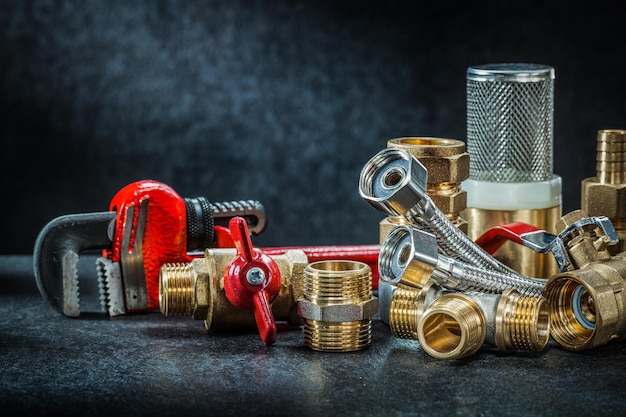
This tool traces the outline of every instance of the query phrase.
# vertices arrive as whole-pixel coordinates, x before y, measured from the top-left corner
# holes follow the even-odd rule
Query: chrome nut
[[[321,306],[304,299],[299,300],[297,306],[298,315],[305,319],[318,321],[331,322],[352,322],[372,318],[378,311],[378,300],[375,296],[369,299],[356,304],[350,304],[328,305]]]

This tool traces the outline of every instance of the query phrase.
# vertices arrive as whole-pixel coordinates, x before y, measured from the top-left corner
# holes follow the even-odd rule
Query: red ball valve
[[[224,273],[224,288],[227,299],[236,307],[253,311],[258,330],[262,341],[266,345],[273,345],[276,339],[277,327],[270,306],[280,291],[281,283],[281,277],[279,267],[271,257],[253,248],[246,221],[239,217],[233,217],[229,223],[229,229],[238,253],[229,264]]]

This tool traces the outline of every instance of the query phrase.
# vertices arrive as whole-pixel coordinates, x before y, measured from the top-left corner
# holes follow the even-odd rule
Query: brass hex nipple
[[[297,301],[298,314],[304,319],[304,340],[306,345],[314,350],[332,352],[346,352],[360,350],[370,346],[372,338],[371,334],[372,328],[371,317],[376,314],[378,306],[377,300],[372,294],[372,275],[370,267],[362,262],[339,260],[313,262],[307,265],[304,271],[304,286],[303,297]]]
[[[572,235],[571,239],[564,241],[574,269],[555,275],[549,279],[543,293],[551,307],[551,335],[558,344],[565,349],[573,351],[587,350],[607,343],[613,340],[623,340],[626,336],[626,252],[621,252],[614,256],[610,255],[606,237],[597,229],[583,229]],[[585,211],[577,210],[563,217],[559,223],[563,228],[585,217]]]
[[[614,255],[626,250],[626,198],[626,130],[600,130],[597,135],[596,176],[584,179],[581,185],[581,209],[591,216],[606,216],[611,220],[619,237],[619,244],[609,248],[609,252]]]

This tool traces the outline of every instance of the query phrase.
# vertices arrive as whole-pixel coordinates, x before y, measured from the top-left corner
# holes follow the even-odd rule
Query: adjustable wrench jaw
[[[57,311],[71,317],[76,317],[80,315],[79,302],[79,285],[77,268],[79,257],[84,251],[100,249],[111,245],[111,240],[107,232],[111,223],[115,221],[116,213],[111,212],[64,215],[57,218],[48,223],[40,232],[35,243],[33,255],[33,263],[35,279],[39,290],[45,300]]]

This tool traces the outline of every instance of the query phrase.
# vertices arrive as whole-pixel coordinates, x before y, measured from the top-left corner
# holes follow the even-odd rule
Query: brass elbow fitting
[[[606,237],[597,229],[589,228],[576,231],[564,242],[573,267],[568,271],[557,274],[548,280],[543,293],[551,307],[551,336],[564,349],[572,351],[582,351],[603,345],[613,340],[623,340],[626,336],[626,252],[621,252],[616,255],[610,255]],[[562,218],[557,226],[564,228],[587,216],[584,211],[578,210],[568,214]]]
[[[159,279],[159,290],[160,312],[166,316],[190,316],[197,320],[204,320],[205,327],[209,331],[237,328],[257,328],[253,312],[236,307],[227,299],[224,288],[224,272],[237,253],[236,249],[224,248],[205,249],[204,257],[194,258],[190,263],[166,264],[161,267]],[[303,286],[304,270],[308,262],[306,254],[300,250],[288,250],[284,254],[272,256],[281,273],[281,287],[279,293],[271,305],[271,310],[276,321],[285,321],[292,325],[302,325],[302,320],[297,313],[297,300],[303,296]]]
[[[465,150],[465,143],[459,140],[433,137],[404,137],[387,140],[387,147],[405,149],[421,162],[428,172],[428,179],[426,192],[430,197],[437,208],[442,211],[451,222],[465,233],[468,233],[468,222],[459,215],[466,208],[467,194],[461,187],[461,183],[469,178],[470,160],[469,154]]]
[[[581,185],[581,209],[591,216],[607,216],[613,224],[619,237],[620,243],[608,250],[613,255],[626,250],[626,198],[626,130],[600,130],[597,135],[596,176],[584,179]]]
[[[297,312],[304,320],[304,334],[305,344],[314,350],[323,351],[344,352],[360,350],[371,345],[372,317],[377,313],[378,305],[377,300],[372,294],[372,275],[370,267],[365,263],[345,260],[315,261],[307,265],[304,271],[304,288],[303,297],[297,301]]]

